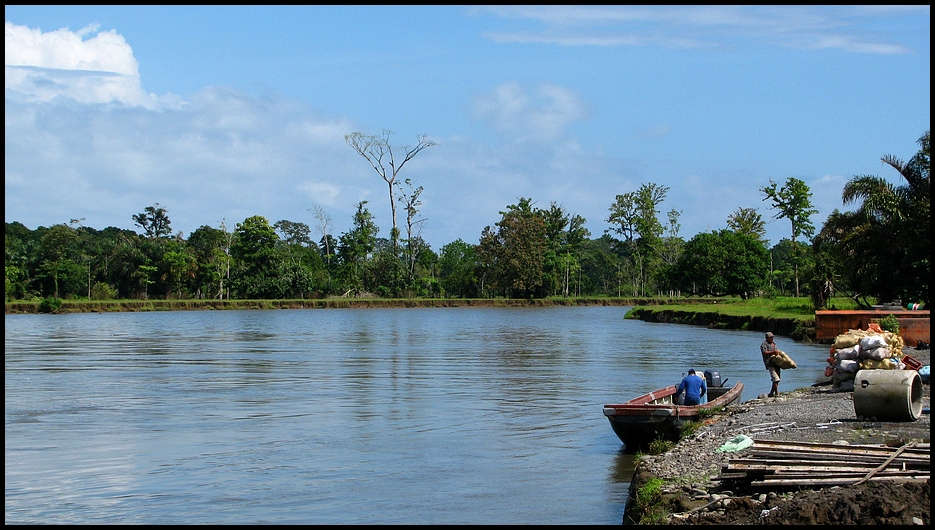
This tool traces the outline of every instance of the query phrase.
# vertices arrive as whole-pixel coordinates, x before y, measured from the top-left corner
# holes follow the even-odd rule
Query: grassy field
[[[815,318],[815,310],[809,297],[776,297],[774,298],[758,298],[743,300],[739,298],[727,298],[719,299],[710,304],[682,303],[651,304],[654,310],[690,311],[695,313],[706,312],[717,313],[731,316],[748,317],[800,319],[806,320]],[[832,300],[830,308],[842,310],[854,310],[859,309],[855,301],[845,298],[837,298]]]

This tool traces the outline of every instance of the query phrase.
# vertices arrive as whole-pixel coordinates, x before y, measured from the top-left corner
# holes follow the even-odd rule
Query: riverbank
[[[770,331],[779,336],[787,336],[796,341],[816,341],[815,316],[798,315],[779,317],[773,315],[767,316],[728,313],[712,307],[706,307],[698,310],[670,309],[663,307],[636,307],[626,316],[649,322],[682,324],[702,326],[714,329],[757,331],[765,332]]]
[[[430,308],[453,307],[539,307],[562,306],[650,306],[673,303],[671,299],[661,298],[590,297],[528,299],[502,298],[480,299],[445,298],[415,298],[411,299],[334,297],[323,299],[253,300],[168,300],[159,299],[141,300],[62,300],[57,313],[119,312],[173,311],[224,310],[320,309],[339,308]],[[5,303],[6,314],[30,314],[39,312],[40,301],[15,301]],[[681,300],[682,304],[705,305],[723,303],[725,299],[711,298],[699,298],[688,300]]]
[[[684,438],[664,454],[642,456],[636,467],[624,516],[624,524],[930,524],[930,481],[904,483],[868,481],[858,485],[818,487],[753,488],[747,485],[717,479],[729,460],[744,457],[751,449],[738,452],[717,452],[725,443],[742,434],[762,443],[768,440],[809,444],[834,444],[842,453],[856,446],[876,446],[903,447],[911,443],[928,451],[930,436],[930,384],[923,386],[923,413],[918,420],[909,422],[878,421],[855,417],[853,392],[834,392],[828,387],[810,387],[783,393],[777,398],[760,397],[728,408],[706,421],[691,437]],[[931,351],[906,347],[903,352],[928,366]]]

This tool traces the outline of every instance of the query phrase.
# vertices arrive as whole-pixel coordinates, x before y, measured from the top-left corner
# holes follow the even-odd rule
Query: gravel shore
[[[901,422],[878,421],[874,418],[857,418],[854,407],[853,392],[835,392],[829,386],[798,389],[770,398],[764,396],[727,407],[723,412],[709,419],[692,435],[681,440],[666,454],[642,456],[637,466],[631,488],[631,499],[624,517],[624,523],[636,523],[632,500],[638,487],[653,477],[663,479],[662,493],[667,507],[661,521],[659,514],[652,522],[670,524],[839,524],[843,523],[930,524],[930,485],[903,487],[889,483],[864,483],[864,493],[850,487],[825,488],[826,492],[816,495],[814,491],[755,493],[748,497],[724,490],[715,478],[729,459],[744,453],[716,452],[723,445],[741,433],[755,440],[772,440],[850,445],[887,445],[896,447],[909,442],[928,443],[930,436],[930,385],[923,384],[923,413],[917,421]],[[841,518],[832,501],[833,496],[867,497],[871,490],[884,490],[888,502],[898,502],[898,497],[905,497],[906,509],[873,517],[866,509]],[[906,347],[904,353],[928,365],[931,351]],[[806,503],[810,492],[814,497],[811,508],[791,507],[795,503]],[[797,519],[792,512],[812,514],[804,520]],[[788,509],[777,509],[784,503]]]

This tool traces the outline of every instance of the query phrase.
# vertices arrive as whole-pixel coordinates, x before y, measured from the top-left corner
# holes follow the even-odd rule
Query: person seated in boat
[[[771,390],[767,397],[775,397],[779,395],[778,386],[781,380],[781,369],[770,362],[770,357],[777,355],[779,350],[774,340],[774,334],[768,331],[765,335],[765,339],[760,348],[764,364],[769,373],[771,382]]]
[[[702,398],[707,392],[707,387],[705,378],[697,375],[694,369],[689,369],[688,374],[682,379],[677,388],[675,396],[676,400],[684,391],[685,396],[683,404],[690,406],[701,404]]]

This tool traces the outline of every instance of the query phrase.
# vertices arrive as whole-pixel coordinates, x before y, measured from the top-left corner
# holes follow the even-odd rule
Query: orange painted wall
[[[926,343],[930,343],[930,310],[866,310],[862,311],[850,310],[827,310],[815,312],[816,340],[831,340],[851,329],[859,329],[866,330],[869,324],[892,314],[896,317],[900,325],[900,334],[907,346],[915,346],[920,340]]]

